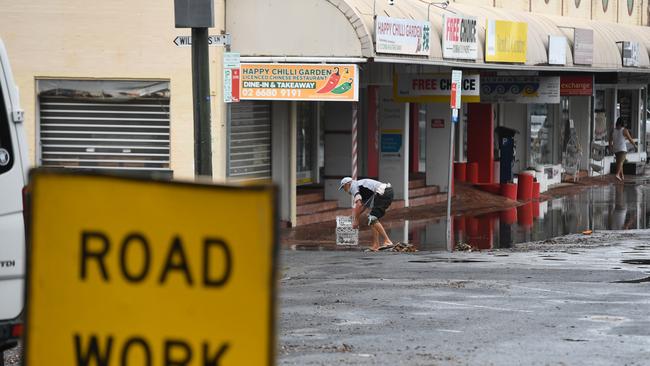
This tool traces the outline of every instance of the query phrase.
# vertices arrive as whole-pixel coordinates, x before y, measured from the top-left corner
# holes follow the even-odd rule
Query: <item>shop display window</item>
[[[530,144],[529,165],[534,166],[553,163],[553,150],[552,141],[555,131],[549,109],[549,105],[543,104],[530,104],[528,111],[528,117],[530,129]]]

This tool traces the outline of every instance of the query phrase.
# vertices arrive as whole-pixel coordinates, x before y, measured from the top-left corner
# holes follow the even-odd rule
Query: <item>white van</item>
[[[23,206],[23,194],[27,181],[27,148],[23,123],[23,111],[19,108],[18,91],[14,82],[3,42],[0,39],[0,366],[5,351],[15,345],[22,332],[22,320],[24,275],[25,271],[25,230]]]

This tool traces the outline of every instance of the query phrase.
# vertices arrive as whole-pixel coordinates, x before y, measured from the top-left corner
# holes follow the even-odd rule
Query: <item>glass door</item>
[[[311,102],[298,102],[297,107],[297,160],[296,164],[297,168],[297,185],[305,185],[315,183],[314,160],[318,158],[314,155],[314,151],[318,151],[314,148],[315,140],[314,136],[317,136],[316,121],[316,104]]]

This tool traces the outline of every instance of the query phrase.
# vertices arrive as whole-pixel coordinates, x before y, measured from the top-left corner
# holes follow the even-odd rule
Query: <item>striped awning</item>
[[[418,0],[397,0],[390,6],[386,0],[286,0],[273,2],[258,0],[228,2],[226,27],[233,35],[233,49],[239,51],[244,58],[267,59],[275,61],[323,61],[355,58],[360,62],[367,60],[382,62],[425,64],[444,66],[518,70],[595,72],[637,72],[650,73],[650,27],[636,26],[517,11],[506,9],[452,2],[446,9],[429,5],[430,1]],[[431,48],[429,57],[392,54],[376,54],[373,43],[375,15],[387,17],[420,20],[428,20],[432,23]],[[484,50],[487,19],[525,22],[529,25],[526,63],[515,64],[484,62]],[[446,13],[477,17],[478,55],[477,60],[453,60],[442,58],[442,39],[443,17]],[[590,29],[594,32],[593,65],[574,65],[572,56],[574,28]],[[549,35],[565,36],[567,40],[566,65],[549,65],[548,60]],[[623,67],[621,55],[621,45],[623,41],[639,42],[639,67]],[[302,8],[319,10],[302,12],[300,17],[291,17],[291,23],[279,24],[277,20]],[[254,13],[249,12],[255,3],[259,3],[258,11]]]

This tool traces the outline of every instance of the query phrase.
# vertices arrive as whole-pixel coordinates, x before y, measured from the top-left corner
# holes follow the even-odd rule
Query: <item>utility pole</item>
[[[208,28],[214,27],[214,0],[174,0],[176,28],[191,28],[192,38],[191,46],[192,50],[192,71],[193,99],[195,170],[195,176],[212,177],[212,160],[210,114],[209,61]]]

